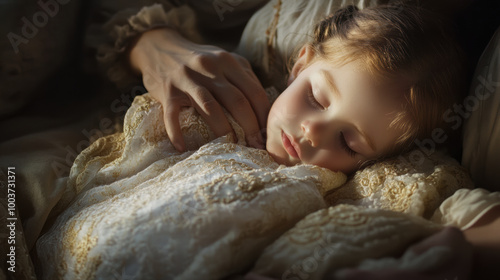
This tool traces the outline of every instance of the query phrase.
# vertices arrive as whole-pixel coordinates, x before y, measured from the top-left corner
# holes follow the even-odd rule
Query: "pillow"
[[[500,56],[500,27],[495,33],[482,55],[477,66],[472,82],[469,94],[460,105],[465,109],[465,113],[461,115],[455,112],[452,119],[456,122],[457,129],[465,121],[463,141],[463,154],[462,163],[470,171],[472,178],[478,187],[485,188],[494,191],[500,191],[500,174],[497,169],[500,164]]]

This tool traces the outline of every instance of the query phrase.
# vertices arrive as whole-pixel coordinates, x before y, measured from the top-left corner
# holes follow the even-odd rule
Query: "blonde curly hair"
[[[340,65],[351,62],[357,61],[373,74],[383,78],[409,81],[408,88],[404,93],[405,106],[390,125],[404,131],[399,137],[391,155],[414,148],[414,140],[430,137],[433,130],[439,128],[449,131],[451,126],[443,121],[443,113],[458,101],[461,93],[465,90],[463,56],[462,51],[454,39],[449,26],[436,15],[420,7],[402,3],[395,3],[360,10],[352,5],[341,9],[317,23],[312,41],[308,43],[314,52],[314,57],[309,64],[321,59]]]

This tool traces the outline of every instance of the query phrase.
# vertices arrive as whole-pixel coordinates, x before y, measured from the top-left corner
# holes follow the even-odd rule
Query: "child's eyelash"
[[[340,142],[343,149],[352,157],[354,157],[356,154],[357,153],[348,146],[344,135],[342,131],[340,134]]]
[[[308,98],[311,104],[315,107],[319,109],[324,110],[324,108],[317,100],[314,96],[312,89],[311,88],[308,92]]]

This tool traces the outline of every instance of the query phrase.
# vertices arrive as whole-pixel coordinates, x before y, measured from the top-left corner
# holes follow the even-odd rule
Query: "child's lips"
[[[293,138],[289,136],[283,131],[282,132],[281,136],[282,140],[283,146],[288,154],[294,158],[296,158],[300,160],[300,149],[298,145],[294,140]]]

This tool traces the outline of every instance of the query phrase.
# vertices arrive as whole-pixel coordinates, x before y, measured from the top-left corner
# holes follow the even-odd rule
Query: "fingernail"
[[[174,146],[176,150],[180,152],[184,152],[184,147],[183,145],[178,143],[174,143]]]

